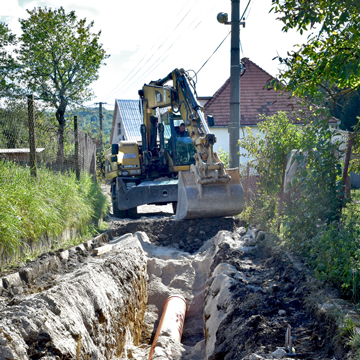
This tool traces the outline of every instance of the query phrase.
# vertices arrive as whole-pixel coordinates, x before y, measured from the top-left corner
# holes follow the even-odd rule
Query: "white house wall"
[[[211,127],[210,132],[214,133],[217,139],[217,141],[214,146],[214,151],[218,152],[221,147],[222,151],[229,152],[229,137],[228,128],[226,127]],[[245,165],[248,161],[253,159],[253,157],[244,156],[240,156],[240,164]],[[250,129],[252,133],[253,136],[257,136],[258,133],[259,135],[258,127],[253,125]],[[240,128],[240,139],[244,137],[244,132],[246,136],[246,132],[245,128]],[[240,150],[243,154],[246,151],[243,149]],[[262,139],[264,136],[262,133],[261,135]]]
[[[119,136],[118,131],[118,125],[120,121],[121,123],[121,116],[117,107],[116,119],[115,120],[114,133],[112,142],[113,144],[117,144],[119,141],[123,139],[122,137],[124,134],[124,128],[122,122],[121,125],[121,133]]]

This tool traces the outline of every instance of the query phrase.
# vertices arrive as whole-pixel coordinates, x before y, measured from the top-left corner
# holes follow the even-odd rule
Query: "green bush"
[[[37,241],[41,235],[58,236],[67,228],[76,228],[79,232],[86,231],[89,224],[97,221],[108,209],[108,203],[95,182],[87,174],[83,174],[78,182],[74,173],[60,174],[55,174],[44,168],[39,168],[37,179],[31,178],[29,168],[25,168],[11,162],[0,161],[0,245],[7,250],[16,251],[20,244],[26,240]]]
[[[357,205],[349,205],[345,216],[343,216],[342,221],[329,224],[318,222],[319,231],[316,236],[305,241],[305,245],[309,249],[307,256],[309,263],[316,271],[319,277],[324,280],[333,283],[336,287],[341,288],[344,294],[351,297],[355,301],[360,300],[360,220],[359,215],[356,209]]]
[[[229,168],[229,152],[227,152],[220,147],[217,153],[218,153],[218,155],[220,159],[224,164],[226,169]]]

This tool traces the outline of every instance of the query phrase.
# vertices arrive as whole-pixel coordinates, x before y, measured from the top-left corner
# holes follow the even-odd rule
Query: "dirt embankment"
[[[185,320],[182,345],[172,345],[172,353],[166,353],[169,359],[256,359],[295,358],[287,354],[291,349],[284,350],[286,332],[290,324],[294,351],[300,359],[352,359],[350,349],[341,343],[342,338],[336,335],[336,326],[326,310],[339,306],[327,298],[328,294],[314,279],[304,265],[289,254],[278,252],[266,246],[265,234],[257,231],[246,231],[240,222],[231,218],[201,219],[177,222],[170,213],[136,220],[109,218],[109,238],[94,240],[73,249],[44,254],[28,266],[20,268],[0,281],[0,359],[114,359],[120,355],[124,358],[146,359],[162,310],[163,301],[174,292],[185,295],[188,303],[188,310]],[[94,256],[93,249],[108,241],[112,242],[112,250],[101,256]],[[165,338],[154,355],[161,358],[170,346]],[[140,231],[142,235],[129,238],[123,235]],[[22,343],[22,355],[17,355],[15,349]],[[143,274],[145,263],[147,267],[147,275]],[[330,298],[338,296],[335,291]],[[149,280],[144,284],[146,275]]]

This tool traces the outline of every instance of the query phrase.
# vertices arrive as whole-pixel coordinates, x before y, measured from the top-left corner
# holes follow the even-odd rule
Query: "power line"
[[[175,44],[179,39],[188,33],[195,30],[202,22],[204,20],[202,19],[195,25],[193,29],[189,28],[196,22],[200,16],[204,17],[216,7],[216,3],[212,8],[208,10],[205,14],[200,12],[198,14],[190,23],[187,27],[188,30],[185,32],[181,32],[175,41],[172,41],[170,45],[145,71],[144,69],[146,64],[150,63],[150,61],[154,56],[159,49],[162,48],[165,43],[168,39],[173,37],[172,35],[177,27],[178,28],[188,14],[192,11],[194,6],[190,9],[187,13],[176,26],[172,33],[166,39],[149,58],[141,67],[136,73],[131,76],[126,83],[122,86],[121,93],[130,90],[136,84],[142,81],[147,74],[151,71],[155,70],[169,55],[168,52]],[[141,75],[137,77],[137,79],[131,82],[140,71],[144,71]],[[166,54],[168,54],[165,58],[163,56]],[[199,1],[198,0],[195,4]],[[123,83],[119,84],[122,85]]]
[[[225,38],[224,38],[218,46],[213,52],[210,56],[200,68],[196,73],[197,74],[199,73],[201,69],[205,66],[210,59],[216,52],[224,42],[231,32],[232,31],[229,31]]]
[[[186,27],[188,27],[188,31],[184,33],[185,32],[180,33],[176,40],[172,41],[172,42],[169,47],[165,50],[165,52],[158,57],[152,65],[148,68],[133,82],[128,86],[125,85],[122,90],[124,92],[129,90],[144,79],[147,75],[149,72],[154,70],[169,56],[169,50],[176,44],[179,39],[188,33],[195,30],[202,22],[204,20],[201,20],[197,23],[193,29],[189,27],[194,24],[198,19],[201,15],[197,15],[193,21]],[[208,10],[208,12],[210,12],[214,9],[216,5],[214,7]],[[162,57],[166,54],[168,54],[165,58]],[[207,12],[206,14],[203,14],[203,16],[207,16]],[[157,62],[161,59],[162,59],[160,63]]]
[[[244,19],[244,16],[251,2],[251,0],[249,0],[245,9],[240,19]]]
[[[164,44],[171,36],[172,34],[184,20],[188,15],[193,7],[193,5],[190,9],[183,17],[178,23],[172,31],[161,44],[150,57],[146,62],[144,65],[146,65],[155,54]],[[142,58],[128,74],[106,97],[108,99],[124,82],[130,75],[140,64],[148,54],[145,54]],[[181,10],[180,11],[177,16],[178,17],[180,16],[181,12],[191,0],[188,0]],[[162,36],[160,36],[155,42],[150,49],[149,52],[155,47],[157,42]],[[163,33],[167,34],[167,29],[169,29],[171,25],[169,25]],[[127,81],[129,82],[138,72],[137,72]]]

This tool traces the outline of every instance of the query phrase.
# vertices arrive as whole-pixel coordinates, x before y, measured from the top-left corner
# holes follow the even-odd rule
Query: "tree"
[[[10,47],[16,45],[17,41],[15,35],[11,33],[6,23],[0,22],[0,97],[8,96],[14,92],[15,86],[13,81],[15,76],[16,64],[14,59],[9,50]]]
[[[273,5],[271,10],[280,15],[279,19],[284,23],[283,32],[294,29],[300,32],[310,31],[306,43],[298,46],[298,50],[288,54],[288,58],[279,58],[280,62],[287,64],[287,69],[280,74],[280,80],[285,80],[287,89],[292,93],[301,96],[306,96],[328,105],[332,104],[334,108],[338,100],[359,89],[360,85],[360,23],[359,19],[360,7],[360,0],[273,0]],[[343,180],[344,187],[347,182],[349,162],[354,138],[350,136],[344,165]]]
[[[303,136],[301,129],[290,121],[284,112],[279,112],[271,117],[260,116],[261,122],[257,123],[259,132],[256,137],[252,134],[251,129],[247,129],[247,136],[238,141],[241,148],[248,152],[241,155],[250,156],[255,159],[254,166],[260,176],[259,181],[259,188],[262,193],[260,197],[262,212],[262,216],[271,221],[277,206],[278,222],[278,229],[282,212],[283,195],[284,191],[284,180],[287,158],[292,149],[298,149],[300,145],[300,140]],[[258,207],[254,212],[259,215]]]
[[[20,78],[26,89],[56,109],[56,118],[59,125],[58,129],[59,141],[57,159],[63,163],[64,153],[64,131],[66,123],[65,113],[68,106],[72,104],[81,104],[91,99],[92,94],[88,86],[99,77],[98,70],[108,56],[99,41],[101,31],[97,33],[92,33],[93,21],[86,25],[86,19],[77,20],[74,10],[68,13],[61,7],[55,10],[38,7],[31,11],[27,9],[29,19],[19,19],[23,33],[20,38],[21,43],[18,60],[21,64]]]
[[[12,99],[6,99],[0,107],[0,148],[22,148],[20,147],[29,148],[29,137],[28,120],[27,103],[25,102]]]
[[[273,0],[273,5],[271,10],[280,15],[278,19],[284,23],[283,31],[288,32],[291,28],[301,32],[310,31],[306,44],[297,45],[298,49],[288,54],[288,58],[279,58],[280,62],[287,64],[287,69],[280,74],[280,80],[285,80],[287,89],[298,95],[312,97],[325,94],[330,101],[334,102],[345,94],[357,90],[360,86],[360,28],[359,20],[360,0]]]
[[[341,121],[341,125],[340,126],[342,130],[353,131],[358,122],[358,118],[360,115],[360,87],[359,89],[338,100],[331,114]]]

